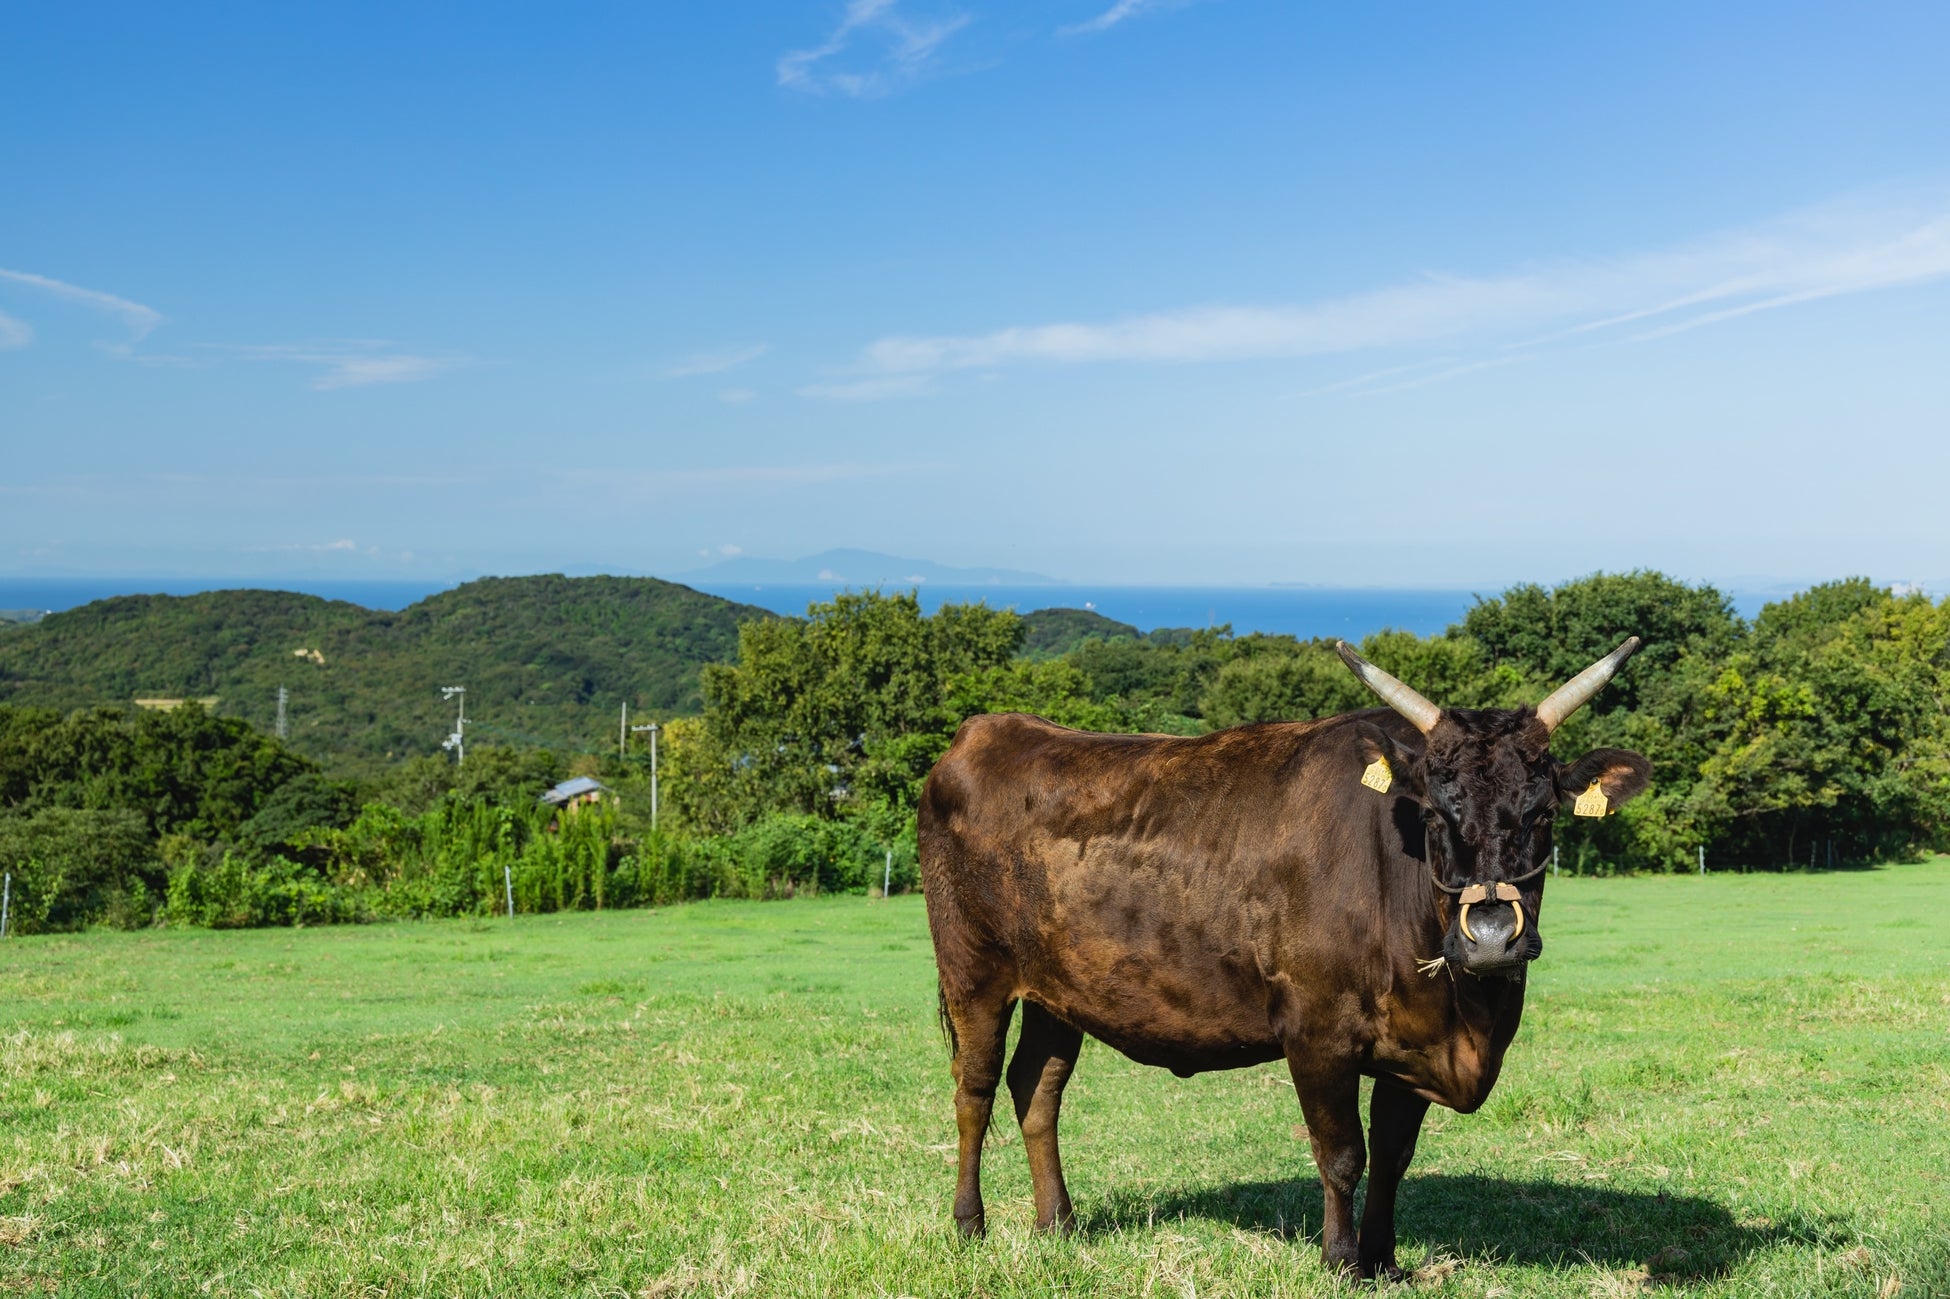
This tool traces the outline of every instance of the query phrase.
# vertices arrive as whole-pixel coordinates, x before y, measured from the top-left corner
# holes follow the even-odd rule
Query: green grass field
[[[291,931],[103,933],[0,943],[0,1294],[635,1295],[742,1294],[1215,1296],[1356,1293],[1317,1264],[1320,1193],[1282,1066],[1180,1080],[1087,1044],[1065,1108],[1066,1160],[1083,1230],[1069,1240],[1035,1237],[1019,1137],[998,1124],[987,1166],[990,1238],[964,1245],[951,1234],[952,1114],[921,900],[701,904],[656,911]],[[1421,1264],[1417,1293],[1487,1297],[1625,1295],[1669,1286],[1697,1295],[1950,1295],[1950,858],[1871,873],[1553,881],[1526,1022],[1492,1102],[1474,1117],[1434,1111],[1401,1202],[1402,1261]]]

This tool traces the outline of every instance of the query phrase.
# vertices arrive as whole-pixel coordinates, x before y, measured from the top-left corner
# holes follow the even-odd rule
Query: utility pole
[[[457,716],[454,730],[443,744],[443,748],[450,749],[456,752],[457,765],[464,765],[464,733],[465,723],[464,704],[465,686],[450,686],[441,688],[440,692],[443,698],[457,701]]]
[[[277,704],[275,733],[277,738],[282,741],[288,738],[287,715],[287,708],[288,692],[286,686],[280,685],[277,694]]]
[[[651,823],[653,831],[657,827],[659,802],[658,779],[658,737],[661,728],[656,722],[632,727],[630,731],[640,733],[647,732],[650,739],[651,767]]]
[[[658,723],[653,722],[648,724],[631,727],[632,732],[647,732],[650,740],[651,772],[651,825],[653,830],[657,828],[659,805],[658,763],[658,737],[661,729]]]
[[[628,709],[627,700],[621,704],[621,711],[619,721],[619,758],[627,757],[627,746],[628,728],[627,717]]]

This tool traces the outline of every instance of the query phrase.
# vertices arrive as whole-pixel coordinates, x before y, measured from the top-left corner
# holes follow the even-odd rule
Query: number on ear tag
[[[1588,789],[1575,800],[1573,812],[1575,816],[1601,818],[1607,814],[1609,803],[1600,781],[1594,781]]]
[[[1385,757],[1379,756],[1365,768],[1360,781],[1365,786],[1383,793],[1388,791],[1392,783],[1392,771]]]

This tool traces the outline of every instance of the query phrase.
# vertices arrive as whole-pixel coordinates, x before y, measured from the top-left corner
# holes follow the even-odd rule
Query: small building
[[[539,802],[558,808],[573,808],[599,801],[610,790],[600,782],[587,776],[573,778],[556,785],[539,797]]]

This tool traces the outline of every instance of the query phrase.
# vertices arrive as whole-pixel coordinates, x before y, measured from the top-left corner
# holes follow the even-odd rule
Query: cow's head
[[[1432,886],[1446,895],[1450,918],[1442,955],[1471,974],[1515,976],[1542,951],[1537,919],[1544,871],[1550,856],[1554,816],[1567,801],[1578,814],[1603,816],[1646,789],[1651,766],[1643,756],[1625,749],[1598,749],[1567,765],[1550,752],[1551,732],[1602,688],[1641,642],[1633,636],[1531,709],[1442,709],[1341,642],[1338,652],[1358,677],[1422,733],[1420,750],[1399,742],[1377,726],[1363,723],[1364,783],[1409,797],[1420,805]]]

